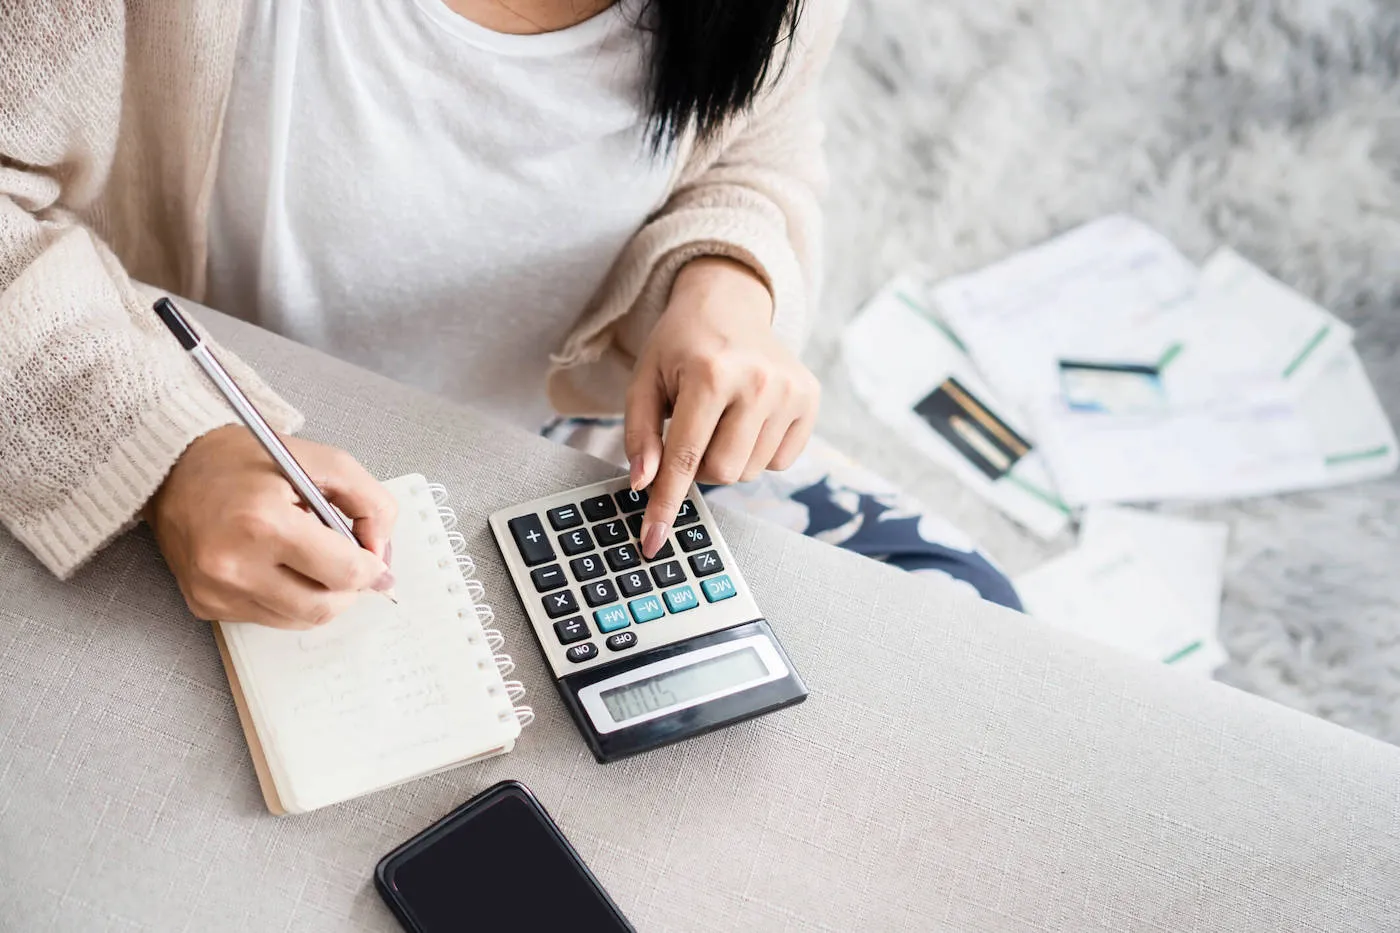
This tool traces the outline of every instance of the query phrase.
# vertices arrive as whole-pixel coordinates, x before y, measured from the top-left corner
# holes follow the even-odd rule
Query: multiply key
[[[550,619],[578,612],[578,605],[572,590],[565,590],[547,595],[541,600]]]
[[[545,533],[539,515],[532,513],[512,519],[508,523],[509,529],[526,565],[534,566],[554,559],[555,554]]]

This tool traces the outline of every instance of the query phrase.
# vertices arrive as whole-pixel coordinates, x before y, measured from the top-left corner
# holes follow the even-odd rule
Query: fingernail
[[[643,555],[649,559],[655,555],[663,546],[670,526],[666,523],[653,523],[643,530],[643,542],[642,547]]]
[[[394,587],[395,579],[391,572],[385,571],[370,587],[379,592],[388,592]]]
[[[392,555],[393,549],[392,540],[386,543],[383,560],[387,567],[392,567]]]
[[[642,480],[644,476],[644,465],[641,456],[630,457],[629,463],[630,469],[629,476],[630,488],[634,491],[640,490]]]

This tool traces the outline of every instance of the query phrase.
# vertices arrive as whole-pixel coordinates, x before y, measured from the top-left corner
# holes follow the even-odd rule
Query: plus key
[[[555,555],[538,515],[533,513],[509,520],[508,526],[516,545],[520,551],[523,559],[527,566],[534,566],[553,560]]]

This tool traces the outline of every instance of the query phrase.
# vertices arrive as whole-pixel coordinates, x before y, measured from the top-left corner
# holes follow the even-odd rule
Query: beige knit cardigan
[[[205,291],[206,221],[226,97],[234,64],[242,4],[233,0],[6,0],[0,4],[0,521],[54,573],[66,576],[130,523],[192,439],[235,418],[149,311],[153,297],[163,290],[199,300]],[[746,263],[765,277],[775,299],[774,328],[788,343],[799,344],[818,266],[820,193],[825,181],[814,86],[844,13],[845,0],[809,0],[797,35],[777,53],[786,64],[750,111],[705,146],[683,139],[668,199],[630,241],[562,347],[556,348],[546,391],[562,414],[616,413],[639,345],[661,313],[678,268],[699,254],[726,255]],[[228,368],[279,430],[297,430],[301,417],[227,351],[218,351]],[[385,210],[394,209],[392,192],[385,192]]]

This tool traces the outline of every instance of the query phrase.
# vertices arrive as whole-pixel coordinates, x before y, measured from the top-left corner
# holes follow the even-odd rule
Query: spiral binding
[[[448,494],[443,484],[429,483],[426,487],[436,508],[436,512],[455,558],[456,566],[461,578],[448,586],[450,591],[467,595],[472,601],[475,618],[482,628],[481,640],[474,636],[470,639],[474,645],[483,640],[491,655],[478,658],[478,669],[483,671],[493,664],[503,679],[514,672],[516,665],[510,656],[502,652],[505,640],[501,632],[491,625],[495,622],[493,609],[483,602],[485,595],[484,585],[474,577],[476,563],[465,553],[466,541],[462,533],[455,530],[458,522],[456,512],[447,504]],[[518,680],[504,680],[500,685],[492,684],[487,691],[496,698],[504,695],[510,705],[500,710],[497,717],[503,722],[513,715],[522,728],[534,721],[536,715],[531,707],[518,703],[527,693],[524,684]],[[466,618],[466,611],[459,608],[459,617]],[[445,570],[448,565],[445,558],[439,565]],[[425,510],[423,517],[427,518],[429,513]]]

